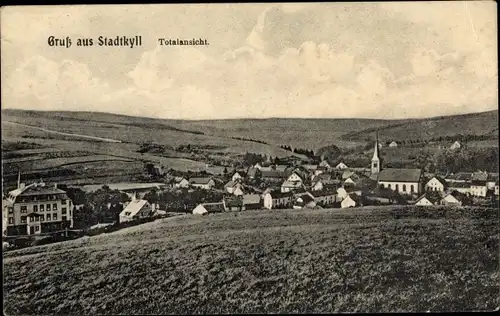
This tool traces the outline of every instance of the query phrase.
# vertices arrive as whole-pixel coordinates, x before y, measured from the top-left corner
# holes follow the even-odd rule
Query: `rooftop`
[[[422,174],[422,171],[419,169],[408,169],[390,168],[388,169],[384,169],[379,173],[378,177],[378,181],[397,182],[419,182]]]

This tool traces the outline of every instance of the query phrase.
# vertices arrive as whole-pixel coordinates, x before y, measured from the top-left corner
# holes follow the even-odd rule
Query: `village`
[[[479,172],[461,172],[446,174],[427,173],[419,169],[399,168],[385,168],[380,153],[382,148],[377,135],[374,144],[370,168],[351,167],[342,162],[332,166],[326,159],[317,164],[304,164],[297,159],[274,159],[267,157],[246,168],[233,168],[207,165],[203,173],[171,177],[168,181],[130,184],[122,183],[103,185],[89,185],[78,188],[54,184],[45,184],[42,180],[28,185],[21,183],[19,176],[17,188],[5,194],[2,199],[4,237],[52,235],[59,232],[103,230],[110,226],[123,227],[162,217],[189,213],[197,215],[225,212],[235,212],[251,210],[345,208],[354,208],[372,205],[415,205],[425,207],[440,205],[459,207],[470,205],[490,205],[498,201],[499,191],[498,173]],[[149,175],[156,177],[161,176],[163,171],[161,166],[149,164],[146,168]],[[98,219],[86,215],[90,212],[99,213]],[[455,141],[451,149],[457,149],[460,144]],[[388,146],[398,146],[393,142]],[[91,196],[96,201],[90,202]]]

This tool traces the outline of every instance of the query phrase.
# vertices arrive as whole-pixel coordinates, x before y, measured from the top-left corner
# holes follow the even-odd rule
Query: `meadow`
[[[438,207],[428,209],[401,206],[397,207],[369,207],[345,210],[282,210],[213,214],[207,216],[183,215],[128,228],[112,233],[4,253],[4,310],[6,314],[71,314],[75,315],[98,314],[172,314],[246,313],[381,312],[468,311],[493,310],[499,306],[499,244],[500,230],[498,210],[474,208],[458,209]]]

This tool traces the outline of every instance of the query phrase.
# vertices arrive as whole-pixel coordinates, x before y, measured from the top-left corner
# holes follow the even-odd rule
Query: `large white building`
[[[8,193],[2,203],[3,210],[4,214],[3,218],[6,222],[3,233],[7,235],[31,235],[59,231],[73,226],[73,204],[67,195],[65,191],[57,188],[57,184],[50,185],[41,182],[28,185],[19,183],[17,188]]]

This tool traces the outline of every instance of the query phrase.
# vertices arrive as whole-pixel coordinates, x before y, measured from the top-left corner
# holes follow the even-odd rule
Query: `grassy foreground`
[[[395,312],[493,310],[499,306],[499,236],[500,231],[498,209],[472,209],[458,210],[439,208],[426,210],[407,207],[390,208],[374,207],[348,210],[255,211],[219,214],[200,217],[189,215],[165,219],[109,234],[4,253],[4,313],[9,314],[171,314],[310,312]]]

